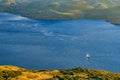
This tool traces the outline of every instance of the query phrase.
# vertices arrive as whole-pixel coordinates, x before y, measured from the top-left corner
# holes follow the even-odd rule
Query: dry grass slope
[[[21,68],[14,66],[0,66],[0,80],[120,80],[120,74],[118,73],[114,73],[101,70],[95,70],[80,68],[80,67],[72,69],[58,70],[29,70]]]

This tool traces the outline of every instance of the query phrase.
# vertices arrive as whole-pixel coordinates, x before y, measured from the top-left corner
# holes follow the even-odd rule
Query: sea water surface
[[[38,20],[40,21],[32,20],[2,20],[1,18],[0,23],[0,65],[13,65],[29,69],[59,69],[81,67],[95,69],[109,70],[110,71],[116,72],[120,72],[120,26],[111,24],[110,23],[105,21],[106,20],[92,20],[84,19],[80,20],[62,21],[46,21]],[[91,56],[89,60],[87,60],[85,56],[88,52]]]

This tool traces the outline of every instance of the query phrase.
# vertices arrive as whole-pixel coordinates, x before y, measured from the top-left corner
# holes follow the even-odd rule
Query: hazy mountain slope
[[[8,12],[22,15],[23,16],[28,17],[34,19],[56,20],[63,20],[72,19],[89,18],[102,18],[106,19],[106,13],[107,15],[107,19],[112,19],[116,13],[120,16],[118,10],[119,12],[119,8],[116,8],[116,6],[118,6],[120,5],[120,1],[118,0],[0,0],[0,11],[3,12]],[[113,6],[114,8],[115,6],[115,10],[111,9]],[[110,17],[113,16],[112,18]]]
[[[119,26],[120,22],[120,6],[116,6],[118,7],[114,7],[107,10],[109,13],[107,16],[107,20],[114,24],[118,24]]]

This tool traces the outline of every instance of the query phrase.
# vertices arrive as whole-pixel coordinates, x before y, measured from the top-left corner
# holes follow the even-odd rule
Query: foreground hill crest
[[[87,79],[94,80],[120,80],[120,74],[118,73],[114,73],[101,70],[95,70],[80,68],[80,67],[72,69],[55,70],[29,70],[21,68],[14,66],[0,66],[0,80],[57,80],[55,79],[60,80],[89,80]]]

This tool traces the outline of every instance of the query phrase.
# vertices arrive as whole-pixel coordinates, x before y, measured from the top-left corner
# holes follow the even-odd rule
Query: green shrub
[[[5,70],[7,71],[0,71],[0,80],[11,80],[9,79],[14,78],[22,74],[22,72],[20,71],[9,71]]]

